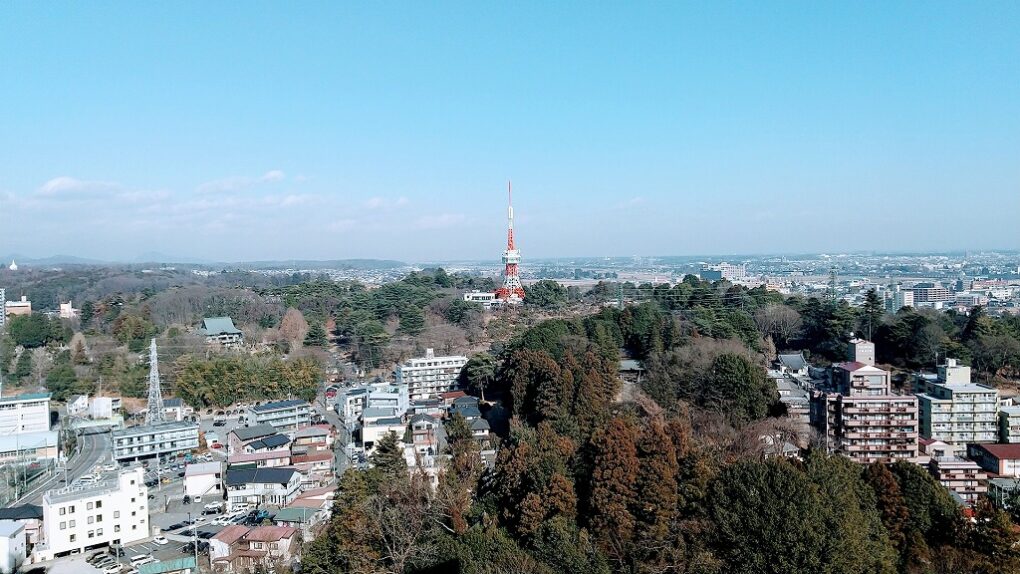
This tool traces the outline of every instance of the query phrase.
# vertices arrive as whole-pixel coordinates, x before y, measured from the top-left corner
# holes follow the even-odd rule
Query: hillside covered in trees
[[[971,520],[924,468],[908,463],[864,466],[814,450],[800,460],[769,457],[761,437],[782,429],[777,393],[764,377],[764,359],[779,345],[807,347],[816,358],[836,358],[848,333],[869,321],[884,334],[928,314],[909,311],[893,317],[866,317],[866,311],[814,300],[785,300],[773,293],[710,284],[692,279],[642,304],[571,319],[551,319],[528,329],[501,350],[487,396],[499,398],[512,415],[509,431],[503,436],[494,468],[482,468],[476,446],[456,418],[448,422],[450,463],[434,492],[401,462],[394,444],[379,445],[370,470],[345,473],[328,530],[306,548],[303,570],[319,574],[343,572],[590,573],[614,572],[751,574],[800,572],[917,574],[1008,573],[1020,571],[1020,538],[1010,516],[983,500]],[[941,325],[944,342],[980,351],[980,338],[1010,327],[1011,322],[978,317]],[[639,390],[627,393],[616,371],[621,353],[644,360],[648,371]],[[986,324],[982,334],[966,328],[974,321]],[[910,367],[907,356],[888,358]]]

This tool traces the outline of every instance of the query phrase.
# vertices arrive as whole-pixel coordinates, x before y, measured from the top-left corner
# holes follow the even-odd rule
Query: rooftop
[[[48,400],[51,398],[51,394],[41,392],[39,393],[28,393],[0,398],[0,402],[19,402],[23,401]]]
[[[296,528],[284,526],[259,526],[251,530],[242,537],[247,541],[272,542],[292,537],[297,532]]]
[[[251,462],[255,462],[263,460],[270,460],[286,458],[290,458],[290,452],[285,450],[280,451],[253,453],[242,453],[231,455],[228,459],[228,464],[235,464]]]
[[[0,509],[0,520],[18,520],[37,519],[41,520],[43,517],[43,511],[41,506],[28,504],[17,506]]]
[[[253,483],[266,484],[278,484],[285,485],[289,483],[297,471],[292,468],[287,468],[282,468],[231,469],[227,471],[225,482],[228,486],[234,486]]]
[[[195,476],[219,473],[222,472],[222,462],[207,462],[205,463],[186,464],[185,469],[185,476]]]
[[[992,456],[998,459],[1020,459],[1020,444],[978,444],[973,446],[976,448],[983,449]]]
[[[258,406],[252,407],[251,411],[258,413],[292,408],[304,405],[308,408],[309,404],[305,401],[297,399],[293,399],[291,400],[287,400],[271,402]]]
[[[273,426],[266,424],[253,425],[255,426],[238,428],[231,431],[239,440],[246,441],[272,435],[277,433],[277,430]]]
[[[139,425],[118,430],[112,431],[112,437],[115,438],[147,434],[156,434],[164,432],[171,432],[180,430],[193,429],[197,432],[199,426],[195,423],[184,421],[179,422],[169,422],[152,425]]]
[[[204,318],[202,327],[200,330],[201,333],[209,336],[224,334],[241,334],[241,331],[235,327],[230,317],[215,317],[213,318]]]
[[[250,528],[240,525],[231,525],[223,529],[214,535],[212,539],[224,542],[225,544],[230,545],[234,543],[248,532]]]
[[[0,521],[0,537],[10,537],[15,535],[23,529],[25,525],[20,522],[4,520],[5,521]]]
[[[247,448],[255,450],[278,448],[289,443],[291,441],[286,436],[279,434],[274,434],[252,442],[247,445]]]
[[[806,367],[807,363],[802,353],[798,353],[794,354],[782,354],[778,355],[778,362],[788,369],[795,370],[800,370]]]
[[[274,517],[274,521],[281,522],[306,523],[321,510],[314,508],[294,507],[292,506],[279,510]]]
[[[168,560],[139,565],[137,568],[139,574],[161,574],[174,573],[184,571],[193,571],[197,570],[194,556],[187,556]]]

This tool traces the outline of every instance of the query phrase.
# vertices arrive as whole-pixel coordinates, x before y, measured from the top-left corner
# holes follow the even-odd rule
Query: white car
[[[159,536],[154,537],[152,541],[156,544],[159,545],[164,545],[168,544],[168,540],[165,536],[161,535],[157,535]]]
[[[124,566],[118,563],[115,563],[105,568],[104,571],[105,574],[116,574],[120,572],[124,567]]]
[[[202,496],[200,495],[196,495],[198,496],[193,497],[192,501],[195,503],[200,503],[202,500]]]
[[[130,558],[130,562],[132,566],[136,566],[141,563],[151,558],[151,555],[145,554],[136,554]]]

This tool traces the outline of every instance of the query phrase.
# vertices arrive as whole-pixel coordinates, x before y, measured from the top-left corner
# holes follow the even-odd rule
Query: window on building
[[[94,517],[90,516],[88,517],[87,518],[87,522],[88,524],[92,524],[94,521]]]
[[[66,522],[63,521],[59,523],[59,529],[62,530],[66,529]]]
[[[97,536],[102,536],[103,534],[103,529],[97,529],[96,534],[97,532]]]
[[[98,508],[102,508],[102,501],[100,500],[101,501],[96,501],[95,506],[98,510]]]
[[[132,517],[136,516],[136,512],[134,511],[132,511],[131,514]]]
[[[120,516],[120,511],[114,511],[113,517],[116,519],[118,519]]]
[[[88,538],[94,538],[95,534],[94,531],[90,530],[87,534]]]
[[[94,506],[93,502],[88,502],[86,507],[88,511],[89,510],[91,510],[95,507]]]
[[[104,517],[100,514],[98,515],[96,515],[96,522],[102,522],[103,518]]]
[[[64,514],[65,516],[66,512],[67,509],[63,507],[62,506],[59,510],[59,515],[63,516]]]
[[[136,498],[132,497],[131,500],[131,501],[133,504],[136,500]]]
[[[72,505],[68,507],[68,512],[73,514],[75,511],[75,507],[76,506]]]
[[[70,534],[69,539],[70,542],[75,542],[76,538],[76,535],[74,534]]]
[[[74,520],[70,520],[68,524],[70,528],[74,528],[76,524],[76,521]]]

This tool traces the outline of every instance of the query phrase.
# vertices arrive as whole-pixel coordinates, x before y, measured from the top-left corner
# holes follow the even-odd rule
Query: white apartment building
[[[339,395],[336,405],[336,410],[349,429],[353,429],[366,408],[383,408],[389,410],[391,416],[402,417],[410,407],[409,390],[406,384],[396,385],[385,383],[379,383],[365,386],[346,389]]]
[[[914,307],[914,295],[913,291],[903,289],[899,284],[886,292],[886,297],[885,302],[887,312],[894,313],[905,307]]]
[[[6,300],[5,289],[0,288],[0,330],[4,329],[6,322]]]
[[[1007,406],[1000,407],[999,416],[999,440],[1003,443],[1020,443],[1020,406]]]
[[[228,469],[225,478],[228,511],[234,511],[242,505],[271,505],[279,507],[285,506],[294,500],[298,495],[301,484],[301,474],[293,468],[247,468],[243,469]]]
[[[122,409],[122,402],[120,397],[94,397],[91,402],[90,407],[90,416],[94,419],[111,419]]]
[[[198,425],[190,422],[172,422],[155,425],[145,425],[130,427],[112,432],[113,452],[115,459],[119,461],[130,460],[135,460],[187,453],[199,447],[199,432]]]
[[[187,464],[185,468],[184,485],[185,494],[193,497],[215,495],[219,496],[222,491],[223,473],[223,463],[219,461],[211,461],[213,462]]]
[[[468,360],[466,356],[435,356],[433,349],[429,348],[424,358],[418,358],[410,359],[396,368],[396,378],[398,386],[406,383],[410,400],[417,400],[437,396],[441,393],[456,389],[458,385],[458,378],[462,369]]]
[[[50,411],[49,404],[51,395],[47,393],[31,393],[0,398],[0,434],[16,434],[46,432],[50,430]]]
[[[282,401],[269,402],[258,406],[249,407],[248,424],[259,425],[269,425],[282,432],[291,431],[311,424],[311,406],[307,401],[299,400],[286,400]]]
[[[129,543],[149,536],[148,507],[148,490],[144,483],[144,471],[140,466],[129,469],[105,472],[97,476],[90,482],[78,483],[46,492],[43,498],[43,541],[35,547],[33,554],[36,560],[46,560],[75,553],[82,553],[98,548]]]
[[[920,433],[926,438],[941,440],[953,446],[955,452],[962,455],[967,443],[989,443],[998,441],[999,431],[998,406],[999,400],[998,391],[991,387],[971,383],[969,367],[961,365],[954,359],[947,359],[945,364],[939,366],[937,376],[920,375],[915,378],[915,389],[919,403]]]

